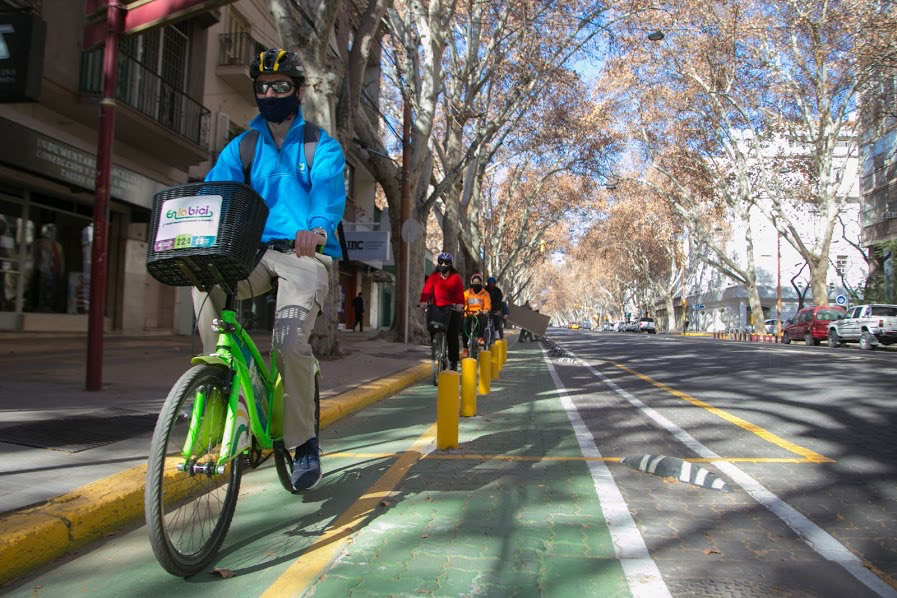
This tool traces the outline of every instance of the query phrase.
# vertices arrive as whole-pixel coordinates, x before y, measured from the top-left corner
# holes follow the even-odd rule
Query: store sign
[[[346,231],[345,236],[346,248],[348,252],[348,259],[355,261],[384,261],[389,259],[390,232],[386,231]]]
[[[4,119],[0,119],[0,136],[4,141],[0,146],[0,161],[46,177],[60,180],[92,191],[95,189],[96,161],[94,156],[65,143]],[[132,204],[151,209],[154,194],[168,186],[125,168],[113,165],[111,170],[110,191],[112,197]]]
[[[40,96],[46,32],[46,24],[39,16],[24,14],[0,14],[0,103],[38,101]]]

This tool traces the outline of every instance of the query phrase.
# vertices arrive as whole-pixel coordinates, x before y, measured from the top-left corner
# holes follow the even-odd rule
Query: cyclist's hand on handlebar
[[[454,304],[454,309],[459,312],[463,312],[465,305],[463,304]]]
[[[424,302],[420,302],[419,304],[419,308],[423,310],[427,308],[428,303]]]
[[[325,243],[326,239],[317,233],[310,231],[297,231],[295,239],[295,252],[298,257],[313,257],[317,248],[321,246]]]

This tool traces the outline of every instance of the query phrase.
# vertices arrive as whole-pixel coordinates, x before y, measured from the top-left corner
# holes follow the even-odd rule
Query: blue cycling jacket
[[[320,227],[327,231],[327,240],[323,252],[331,257],[341,258],[341,251],[335,230],[344,213],[346,199],[344,175],[345,159],[340,144],[322,129],[314,154],[313,165],[310,173],[306,161],[303,139],[305,122],[300,109],[279,151],[264,118],[260,115],[251,121],[250,128],[260,131],[251,168],[251,185],[265,201],[270,211],[262,237],[263,241],[285,238],[294,239],[297,231]],[[248,131],[232,139],[220,154],[216,163],[206,176],[205,181],[244,181],[243,167],[239,153],[240,141]]]

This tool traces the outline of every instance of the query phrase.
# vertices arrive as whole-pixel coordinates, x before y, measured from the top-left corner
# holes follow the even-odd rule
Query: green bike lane
[[[235,518],[217,559],[207,571],[187,579],[171,577],[155,562],[143,527],[119,533],[13,586],[8,595],[17,596],[215,596],[518,596],[632,595],[596,493],[596,486],[538,344],[512,345],[508,360],[488,395],[477,397],[477,417],[460,419],[459,450],[435,451],[436,387],[423,383],[341,420],[322,432],[325,477],[316,489],[294,496],[280,488],[271,463],[244,476]]]

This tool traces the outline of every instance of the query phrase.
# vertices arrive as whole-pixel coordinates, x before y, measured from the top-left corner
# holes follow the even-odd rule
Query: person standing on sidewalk
[[[311,169],[304,151],[306,127],[318,128],[304,119],[300,105],[305,83],[304,67],[297,53],[271,47],[255,56],[248,71],[260,114],[250,122],[250,129],[233,139],[223,150],[204,180],[248,182],[266,202],[269,212],[261,242],[269,248],[247,280],[239,283],[238,298],[263,294],[272,288],[272,280],[278,280],[272,348],[278,370],[282,373],[284,390],[283,441],[287,449],[296,448],[291,481],[295,490],[305,490],[314,487],[322,477],[315,417],[315,360],[308,340],[329,288],[329,269],[332,258],[340,258],[341,252],[334,233],[345,209],[344,155],[340,143],[320,129]],[[225,295],[218,286],[207,294],[194,289],[192,299],[205,352],[214,352],[217,334],[212,328],[212,320],[220,311]],[[242,140],[250,134],[256,136],[249,165],[245,163],[241,151]],[[323,255],[315,252],[317,247],[323,247]]]
[[[446,325],[447,345],[451,370],[457,370],[459,359],[459,342],[460,312],[464,306],[464,292],[463,281],[453,266],[453,258],[452,254],[445,252],[438,255],[436,270],[427,278],[419,299],[421,309],[425,308],[431,304],[435,307],[433,317],[439,318]]]
[[[353,305],[355,316],[355,322],[353,325],[353,331],[354,333],[356,323],[359,328],[359,332],[363,332],[364,301],[363,295],[360,291],[357,296],[353,300]]]

